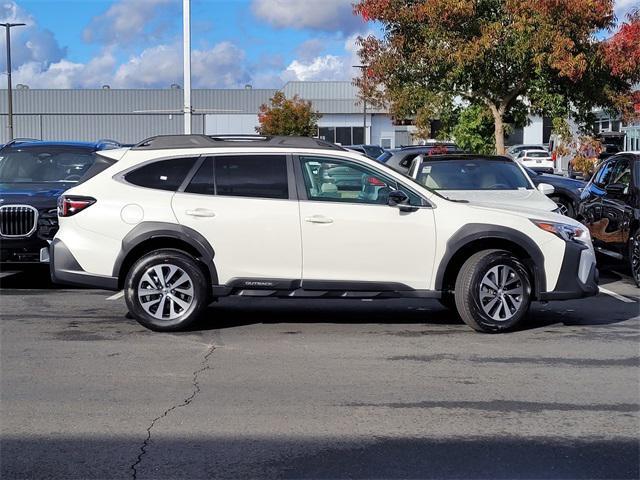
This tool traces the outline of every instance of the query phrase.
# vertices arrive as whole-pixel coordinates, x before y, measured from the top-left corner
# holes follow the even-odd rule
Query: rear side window
[[[148,164],[126,174],[124,178],[128,182],[143,187],[171,191],[177,191],[197,159],[197,157],[168,159]]]
[[[241,155],[231,156],[209,157],[203,163],[185,191],[191,193],[197,193],[201,194],[281,199],[289,198],[288,189],[286,156],[278,155]]]

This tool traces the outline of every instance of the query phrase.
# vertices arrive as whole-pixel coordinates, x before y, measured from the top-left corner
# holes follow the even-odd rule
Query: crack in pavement
[[[141,463],[144,456],[147,452],[147,448],[151,440],[151,431],[157,422],[168,415],[172,411],[189,405],[200,392],[200,388],[198,376],[205,371],[211,369],[209,363],[209,358],[217,348],[211,344],[201,363],[201,367],[193,372],[192,386],[193,388],[191,394],[180,403],[172,406],[166,410],[159,416],[154,418],[146,430],[148,435],[140,447],[140,452],[137,457],[136,461],[132,464],[130,468],[132,472],[132,479],[136,480],[138,472],[136,467]]]

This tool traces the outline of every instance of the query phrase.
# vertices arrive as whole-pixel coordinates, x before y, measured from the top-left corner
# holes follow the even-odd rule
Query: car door
[[[605,233],[606,226],[603,221],[603,198],[605,194],[605,188],[613,171],[615,160],[609,160],[602,163],[587,185],[581,195],[580,211],[579,216],[581,220],[589,229],[593,240],[594,246],[602,248],[606,248],[606,237]]]
[[[630,231],[631,220],[633,219],[633,209],[630,204],[630,199],[632,192],[632,183],[631,160],[627,155],[616,155],[611,168],[611,173],[608,177],[602,198],[602,228],[599,232],[600,240],[605,243],[607,249],[622,254],[626,252]]]
[[[300,213],[303,249],[303,285],[310,289],[312,285],[335,285],[337,289],[352,290],[373,290],[403,288],[428,289],[432,274],[435,246],[435,232],[433,209],[421,206],[423,199],[392,178],[366,164],[353,160],[324,156],[302,155],[294,160],[300,204]],[[415,208],[409,212],[388,205],[389,192],[399,188],[408,193]],[[359,178],[359,184],[339,182],[348,170],[350,178]]]
[[[295,196],[291,160],[284,154],[236,154],[210,156],[203,159],[190,181],[174,195],[172,206],[179,223],[198,231],[209,241],[214,251],[214,260],[220,284],[233,283],[240,286],[252,286],[251,279],[269,279],[300,280],[302,266],[300,224],[298,202]],[[252,284],[264,287],[269,283],[261,282]]]

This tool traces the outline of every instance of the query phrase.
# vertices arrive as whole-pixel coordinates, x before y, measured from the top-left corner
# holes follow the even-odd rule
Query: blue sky
[[[182,83],[181,18],[182,0],[0,0],[0,20],[26,22],[28,26],[14,30],[12,35],[14,83],[24,83],[33,88],[98,88],[105,83],[117,88],[142,88],[167,87],[173,83]],[[356,41],[358,35],[379,34],[374,26],[363,22],[352,14],[352,0],[192,0],[192,47],[193,83],[195,87],[220,88],[241,87],[248,83],[257,88],[279,88],[288,80],[348,80],[358,73],[351,65],[358,63]],[[621,17],[638,0],[616,0],[616,13]],[[0,52],[4,52],[4,36],[0,34]],[[0,59],[0,70],[6,68],[3,54]]]
[[[27,27],[14,29],[12,35],[14,83],[24,83],[33,88],[98,88],[105,83],[117,88],[141,88],[166,87],[173,83],[182,83],[181,70],[182,0],[0,0],[0,20],[27,22]],[[352,0],[192,0],[192,46],[193,82],[195,87],[226,88],[241,87],[248,83],[255,87],[276,88],[291,80],[347,80],[358,72],[350,66],[357,62],[355,42],[358,36],[373,32],[371,27],[352,14]],[[0,52],[4,52],[4,37],[0,35]],[[5,60],[2,54],[0,68],[5,69]]]

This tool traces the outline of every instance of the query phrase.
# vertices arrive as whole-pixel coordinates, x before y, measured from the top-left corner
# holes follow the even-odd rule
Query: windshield
[[[441,160],[429,162],[428,159],[423,162],[417,175],[416,182],[432,190],[517,190],[532,189],[530,182],[520,168],[512,162],[502,160],[482,159],[473,159]]]
[[[530,151],[525,154],[526,157],[533,158],[548,158],[549,156],[548,152],[542,151]]]
[[[31,148],[29,149],[0,152],[0,182],[7,183],[33,183],[78,182],[96,159],[94,153],[83,150],[71,150],[37,149]]]
[[[394,153],[390,151],[386,151],[376,158],[378,159],[377,160],[382,163],[386,163],[386,162],[393,154]]]

